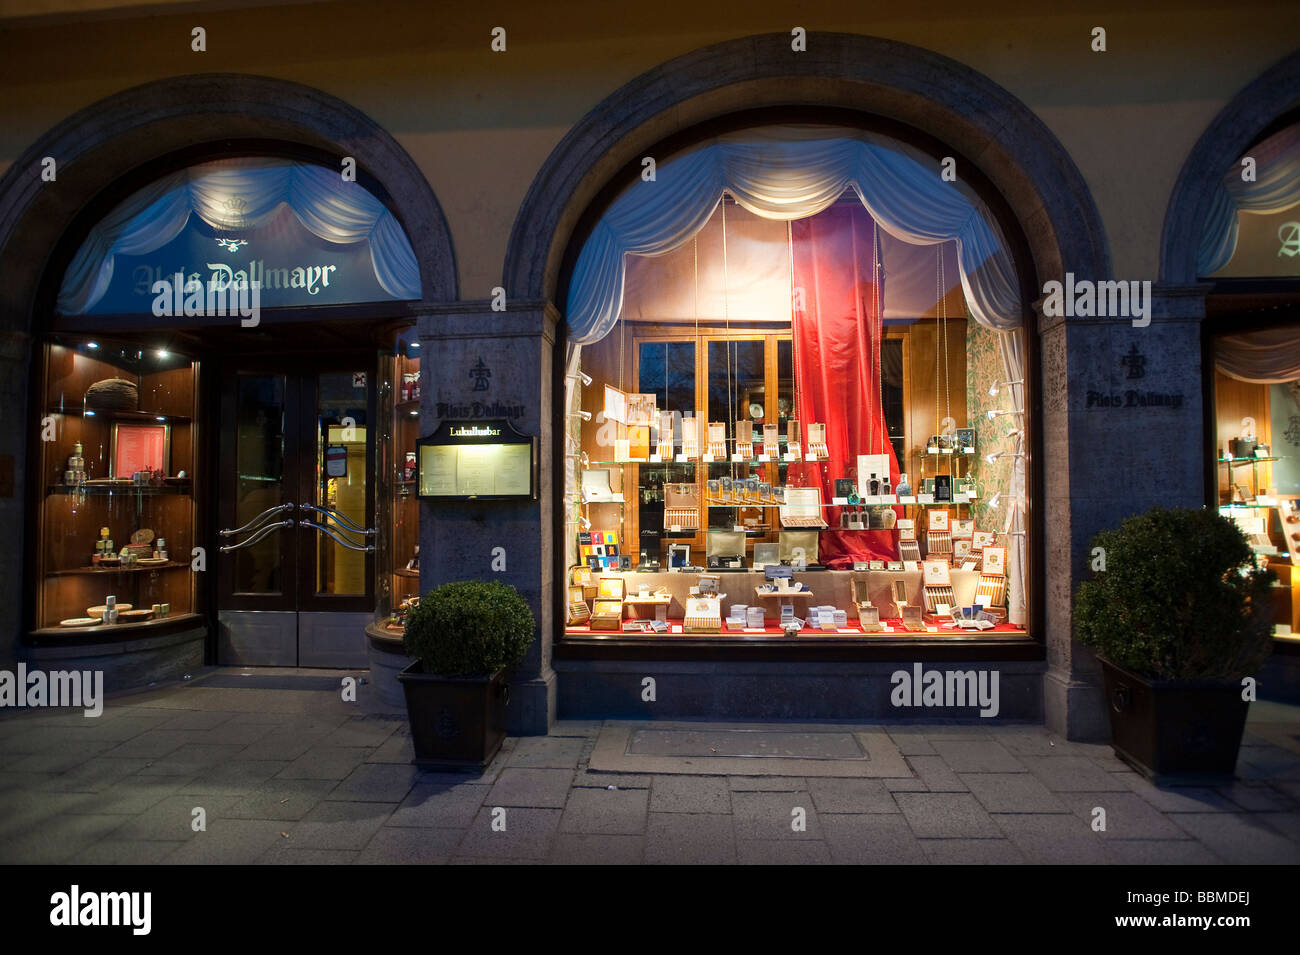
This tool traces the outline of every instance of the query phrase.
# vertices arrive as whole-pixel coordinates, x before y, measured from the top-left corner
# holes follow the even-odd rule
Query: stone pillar
[[[28,379],[31,357],[32,338],[21,331],[7,330],[0,334],[0,526],[8,530],[0,552],[0,669],[12,670],[19,655],[21,635],[25,622],[25,610],[33,596],[24,592],[24,569],[31,558],[26,542],[26,476],[29,472],[27,457],[29,437],[40,428],[40,414],[34,410],[35,418],[28,414]]]
[[[1095,657],[1072,636],[1073,595],[1079,583],[1091,574],[1091,541],[1096,532],[1117,526],[1124,518],[1158,507],[1201,507],[1204,503],[1203,407],[1200,326],[1207,286],[1153,286],[1151,324],[1136,328],[1128,318],[1040,318],[1042,386],[1044,577],[1048,665],[1044,688],[1045,721],[1048,728],[1071,739],[1108,739],[1109,726]]]
[[[445,418],[507,418],[521,434],[538,436],[538,496],[536,501],[438,503],[427,498],[420,503],[421,593],[426,593],[440,583],[467,579],[500,580],[516,587],[532,608],[538,624],[537,638],[524,661],[512,672],[509,733],[520,735],[547,734],[555,713],[555,674],[550,665],[553,636],[553,549],[556,543],[552,502],[553,470],[552,402],[554,349],[557,312],[546,302],[511,303],[507,311],[495,313],[485,301],[422,305],[417,308],[422,372],[421,437],[432,434]],[[494,548],[504,548],[505,571],[493,571]],[[490,374],[470,373],[481,362]]]

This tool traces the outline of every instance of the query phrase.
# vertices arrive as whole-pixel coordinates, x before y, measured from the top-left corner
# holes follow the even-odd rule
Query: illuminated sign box
[[[418,496],[425,498],[463,500],[518,499],[537,499],[537,438],[519,434],[506,419],[446,420],[433,435],[418,441]]]

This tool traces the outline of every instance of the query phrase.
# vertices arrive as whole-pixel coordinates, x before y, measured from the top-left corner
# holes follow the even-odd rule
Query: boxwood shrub
[[[1076,637],[1110,662],[1146,678],[1156,680],[1237,680],[1256,673],[1272,650],[1271,598],[1269,588],[1275,574],[1256,568],[1250,544],[1235,523],[1208,509],[1158,509],[1124,520],[1119,528],[1101,532],[1092,540],[1094,562],[1103,553],[1105,567],[1078,588],[1073,618]]]
[[[462,676],[491,674],[521,662],[534,638],[535,622],[531,609],[515,588],[498,581],[462,581],[443,584],[428,593],[408,615],[404,636],[404,648],[407,654],[420,660],[425,673],[449,676]]]

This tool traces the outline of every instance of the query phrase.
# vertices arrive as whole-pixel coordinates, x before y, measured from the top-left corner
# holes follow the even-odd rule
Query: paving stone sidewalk
[[[905,759],[906,774],[883,778],[598,773],[587,766],[603,724],[561,720],[549,736],[509,739],[487,771],[475,775],[423,772],[415,767],[405,718],[340,701],[338,690],[246,688],[198,682],[109,701],[97,720],[69,711],[14,712],[0,719],[0,863],[377,863],[881,863],[1300,863],[1300,723],[1297,709],[1257,703],[1247,730],[1235,784],[1214,788],[1156,788],[1115,758],[1108,746],[1067,742],[1034,725],[917,725],[881,726]],[[1093,829],[1098,808],[1105,812],[1105,831]],[[195,831],[199,809],[207,828]]]

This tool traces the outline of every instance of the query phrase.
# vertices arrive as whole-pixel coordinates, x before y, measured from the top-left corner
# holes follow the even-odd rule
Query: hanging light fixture
[[[991,385],[988,391],[989,396],[997,396],[1001,388],[1023,383],[1023,379],[1017,379],[1009,381],[1001,382],[996,382]]]

